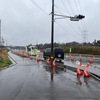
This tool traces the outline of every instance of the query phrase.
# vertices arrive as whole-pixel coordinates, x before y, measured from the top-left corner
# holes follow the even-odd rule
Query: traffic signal
[[[77,17],[78,19],[82,19],[86,17],[82,15],[78,15]]]

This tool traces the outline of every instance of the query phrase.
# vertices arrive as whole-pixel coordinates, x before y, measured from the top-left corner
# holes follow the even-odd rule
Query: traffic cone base
[[[76,71],[77,75],[83,75],[83,71],[79,70]]]
[[[31,57],[30,55],[30,59],[33,59],[32,55]]]
[[[84,77],[90,77],[91,75],[87,72],[85,73],[84,71]]]
[[[40,58],[39,54],[36,58],[36,61],[39,62],[40,62]]]

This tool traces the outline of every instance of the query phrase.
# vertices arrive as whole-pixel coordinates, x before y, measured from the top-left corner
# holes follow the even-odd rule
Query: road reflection
[[[77,85],[82,85],[84,82],[87,87],[88,89],[89,87],[90,77],[85,77],[81,75],[77,75],[77,82],[78,80]],[[82,82],[82,80],[83,80],[83,81]]]
[[[81,75],[77,75],[77,77],[78,83],[76,84],[81,85],[82,85],[82,83],[81,78],[80,80]]]

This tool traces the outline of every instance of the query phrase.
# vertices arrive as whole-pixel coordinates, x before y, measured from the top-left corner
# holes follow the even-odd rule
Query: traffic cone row
[[[85,66],[84,71],[81,71],[80,69],[82,65],[82,63],[80,62],[78,62],[78,66],[76,71],[77,75],[84,75],[84,77],[90,77],[91,76],[88,71],[89,66],[90,68],[90,63],[89,63]]]

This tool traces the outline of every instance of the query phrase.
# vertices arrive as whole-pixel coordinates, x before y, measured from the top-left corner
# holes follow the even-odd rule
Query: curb
[[[11,67],[17,64],[17,63],[8,53],[8,57],[12,63],[11,65],[1,68],[0,67],[0,71],[7,68]]]
[[[11,67],[17,64],[17,63],[9,54],[8,56],[9,58],[12,63],[12,64],[8,66]]]
[[[94,78],[100,81],[100,76],[97,75],[93,73],[89,72],[93,78]],[[71,66],[63,65],[66,67],[71,70],[75,72],[76,70],[77,69]],[[82,68],[81,70],[83,71]]]
[[[90,73],[91,76],[96,79],[100,81],[100,76],[96,75],[97,74]]]
[[[59,65],[63,67],[61,67],[59,67],[57,68],[64,69],[65,66],[66,68],[75,72],[76,72],[76,70],[77,68],[67,65],[65,65],[63,64],[63,66],[62,65],[62,64],[58,64]],[[100,76],[96,75],[96,74],[89,72],[93,78],[94,78],[99,81],[100,81]],[[85,71],[83,69],[80,70]]]

